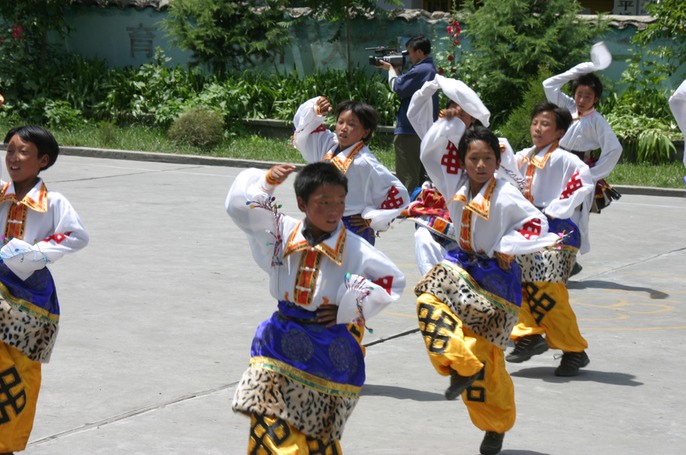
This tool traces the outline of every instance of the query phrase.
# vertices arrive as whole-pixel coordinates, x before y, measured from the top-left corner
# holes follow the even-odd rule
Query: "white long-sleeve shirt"
[[[585,152],[600,149],[600,155],[596,163],[591,169],[591,175],[594,182],[607,177],[611,172],[621,157],[622,148],[620,143],[610,126],[603,116],[594,109],[585,113],[579,113],[574,99],[562,92],[562,86],[582,75],[593,72],[596,68],[592,62],[586,62],[578,65],[565,72],[547,79],[542,83],[547,99],[551,102],[569,111],[573,117],[573,122],[559,143],[560,147],[568,151]]]
[[[686,142],[686,80],[684,80],[669,99],[669,105],[672,112],[682,133]],[[686,166],[686,149],[685,147],[683,161]]]
[[[266,171],[248,168],[237,176],[229,191],[225,203],[227,212],[238,227],[246,233],[254,260],[269,275],[270,293],[275,299],[289,301],[307,310],[313,311],[325,304],[339,305],[338,323],[349,323],[360,317],[369,318],[400,297],[405,285],[405,276],[388,257],[360,237],[346,230],[341,222],[329,238],[314,246],[310,246],[302,233],[303,221],[278,213],[269,203],[276,187],[268,184],[265,179]],[[347,274],[363,277],[372,293],[362,302],[363,314],[360,314],[355,303],[358,291],[345,285]]]
[[[535,206],[539,208],[548,216],[562,219],[571,218],[577,208],[594,189],[594,185],[588,166],[575,155],[559,148],[553,143],[535,153],[534,147],[517,152],[515,157],[520,173],[530,181],[529,193]]]
[[[469,179],[465,171],[460,168],[456,145],[466,130],[466,126],[460,119],[454,118],[450,120],[438,119],[427,132],[422,140],[421,151],[421,159],[430,178],[440,193],[444,195],[458,238],[458,243],[462,249],[493,257],[496,252],[508,255],[524,254],[534,252],[554,244],[559,238],[556,234],[548,233],[548,223],[546,217],[524,197],[518,189],[504,180],[494,177],[485,184],[476,196],[470,199],[470,188]]]
[[[89,237],[76,212],[66,198],[58,192],[49,191],[43,181],[39,179],[38,183],[28,192],[21,201],[17,200],[13,182],[6,182],[0,192],[0,226],[4,227],[3,236],[4,245],[1,251],[3,261],[19,278],[26,279],[34,272],[59,259],[64,255],[80,250],[88,244]]]
[[[332,156],[339,144],[336,135],[323,124],[325,117],[317,114],[316,109],[318,96],[302,104],[294,116],[295,132],[293,138],[294,145],[308,163],[330,159],[348,178],[348,191],[344,216],[360,214],[362,218],[370,220],[370,227],[376,231],[384,231],[410,201],[409,193],[402,183],[384,166],[377,159],[363,142],[359,142]]]

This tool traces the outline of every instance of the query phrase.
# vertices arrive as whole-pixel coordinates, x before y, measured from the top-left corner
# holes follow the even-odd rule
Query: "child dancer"
[[[47,266],[66,254],[75,252],[87,246],[89,238],[77,214],[65,197],[59,193],[48,190],[39,173],[53,165],[58,157],[59,147],[51,133],[38,126],[24,126],[11,129],[3,140],[7,146],[5,162],[10,181],[3,184],[0,193],[0,226],[4,226],[0,268],[0,378],[4,391],[1,395],[6,404],[14,403],[3,408],[4,414],[0,420],[0,455],[24,450],[32,429],[41,382],[41,365],[49,361],[57,335],[60,310],[52,276]]]
[[[574,312],[570,304],[566,283],[580,244],[580,233],[571,218],[593,190],[593,183],[589,168],[576,156],[560,148],[559,142],[571,122],[571,116],[568,111],[551,103],[541,103],[533,109],[530,131],[534,147],[520,151],[515,156],[521,174],[525,176],[527,183],[524,195],[547,216],[550,230],[565,235],[562,244],[530,255],[522,255],[517,258],[523,268],[523,302],[519,317],[519,322],[512,331],[512,338],[515,343],[515,349],[505,357],[507,361],[517,363],[525,361],[549,348],[563,350],[562,361],[554,373],[558,376],[574,376],[590,362],[585,350],[588,346],[579,329]]]
[[[434,123],[422,139],[421,158],[429,175],[441,194],[446,195],[451,218],[455,224],[458,246],[447,253],[444,259],[430,270],[416,287],[418,323],[431,361],[438,374],[450,376],[450,385],[445,393],[446,399],[453,399],[461,394],[473,423],[486,433],[479,449],[482,455],[490,455],[500,453],[505,432],[514,426],[516,415],[513,383],[505,368],[504,351],[521,304],[520,269],[513,255],[532,252],[555,243],[559,236],[548,233],[546,217],[523,197],[516,187],[494,175],[500,163],[500,145],[497,137],[483,126],[467,127],[473,118],[483,118],[487,124],[489,114],[474,92],[460,82],[438,76],[436,80],[426,83],[454,98],[459,107],[447,110],[445,116]]]
[[[226,199],[226,210],[233,220],[247,235],[255,262],[269,275],[271,296],[277,301],[278,310],[258,327],[252,344],[250,366],[244,373],[235,393],[233,410],[247,414],[251,420],[248,453],[279,454],[341,453],[340,440],[346,422],[358,400],[365,377],[364,357],[361,348],[345,326],[350,323],[361,324],[399,297],[405,285],[404,275],[386,256],[360,237],[348,231],[341,221],[344,212],[348,181],[332,163],[316,162],[306,166],[298,173],[294,184],[299,209],[305,214],[301,221],[280,213],[273,197],[274,190],[296,169],[292,164],[276,165],[267,172],[255,169],[245,170],[237,176]]]
[[[563,73],[544,80],[543,85],[547,100],[567,110],[572,114],[573,122],[558,143],[561,148],[576,154],[590,166],[595,190],[590,193],[580,210],[572,217],[580,230],[581,236],[580,254],[584,254],[590,250],[590,244],[588,231],[589,215],[591,209],[597,213],[614,199],[618,199],[620,195],[603,180],[609,175],[619,160],[622,152],[621,144],[603,116],[595,109],[602,94],[602,84],[600,79],[592,73],[607,68],[611,62],[611,55],[602,42],[593,46],[591,53],[591,62],[584,62]],[[568,82],[572,82],[572,98],[561,91],[562,87]],[[591,152],[600,148],[600,154],[597,158],[591,156]],[[575,265],[572,275],[581,271],[581,265]]]
[[[350,190],[348,194],[343,221],[346,227],[364,238],[373,245],[377,233],[388,229],[391,223],[410,202],[408,191],[396,177],[376,159],[369,149],[367,145],[378,123],[378,115],[372,107],[366,104],[352,101],[346,101],[338,104],[333,112],[336,119],[335,134],[323,125],[326,115],[332,111],[332,107],[327,98],[320,96],[311,99],[301,105],[295,115],[294,120],[295,131],[292,142],[308,163],[324,160],[331,162],[347,176]]]
[[[669,99],[669,105],[679,127],[684,135],[686,141],[686,81],[685,79]],[[685,166],[686,164],[686,150],[685,148],[683,160]],[[685,178],[685,184],[686,182],[686,176]]]

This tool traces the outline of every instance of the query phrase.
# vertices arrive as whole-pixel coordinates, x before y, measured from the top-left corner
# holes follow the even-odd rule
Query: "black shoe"
[[[591,362],[585,351],[581,352],[565,352],[563,353],[561,362],[559,366],[555,371],[555,376],[568,377],[579,375],[579,369],[586,366]]]
[[[535,355],[541,354],[549,349],[547,342],[542,335],[528,335],[530,336],[525,336],[519,339],[515,344],[514,350],[504,358],[509,362],[514,363],[520,363],[528,360]]]
[[[454,400],[468,387],[477,379],[480,374],[480,371],[474,375],[468,377],[459,375],[455,370],[451,369],[450,372],[450,385],[445,391],[444,395],[447,400]]]
[[[480,455],[493,455],[497,454],[501,451],[504,438],[504,433],[499,433],[487,431],[481,444],[480,449]]]
[[[573,276],[581,272],[583,268],[578,262],[575,262],[574,266],[573,266],[569,276]]]

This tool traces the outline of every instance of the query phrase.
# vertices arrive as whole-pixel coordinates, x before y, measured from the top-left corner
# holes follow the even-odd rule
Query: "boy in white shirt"
[[[590,250],[589,231],[589,215],[591,211],[598,212],[613,200],[619,199],[620,195],[605,181],[621,157],[622,147],[618,139],[607,121],[596,109],[601,97],[603,88],[601,81],[593,72],[605,69],[611,62],[611,56],[603,43],[597,43],[591,50],[591,61],[582,63],[561,74],[546,79],[542,84],[548,101],[568,110],[572,116],[573,122],[559,142],[560,147],[575,154],[589,165],[595,189],[589,195],[579,211],[573,218],[581,233],[581,245],[578,253],[585,254]],[[561,88],[570,81],[572,97],[565,94]],[[577,274],[582,268],[576,263],[571,274]],[[591,152],[599,149],[601,154],[597,157],[592,156]]]
[[[515,349],[505,357],[507,361],[515,363],[523,362],[551,348],[563,350],[561,364],[555,371],[556,376],[574,376],[590,362],[585,350],[588,346],[579,329],[574,312],[570,304],[566,283],[581,242],[581,235],[572,217],[593,190],[593,183],[589,167],[576,156],[560,148],[559,143],[571,121],[570,113],[552,103],[541,103],[533,109],[530,131],[534,146],[516,153],[515,157],[520,173],[528,183],[523,192],[525,197],[547,216],[550,230],[564,236],[561,244],[530,254],[517,256],[522,268],[523,300],[518,323],[512,331],[512,339],[515,343]]]
[[[295,170],[295,166],[287,164],[273,166],[269,171],[248,168],[237,176],[227,196],[225,206],[232,219],[247,235],[254,260],[269,276],[270,293],[277,302],[278,310],[258,327],[252,344],[250,364],[237,387],[233,402],[233,410],[248,415],[251,420],[248,453],[313,453],[307,449],[318,447],[321,453],[341,453],[340,440],[347,420],[357,403],[365,377],[364,355],[361,347],[345,325],[353,323],[364,328],[364,322],[398,299],[405,285],[404,275],[386,256],[360,237],[348,231],[341,220],[344,212],[348,182],[345,176],[330,162],[315,162],[306,166],[298,173],[294,185],[299,208],[306,216],[301,220],[284,215],[274,201],[274,191]]]
[[[5,163],[10,181],[3,184],[0,193],[0,226],[3,226],[0,271],[0,381],[4,381],[3,388],[9,390],[6,400],[15,399],[16,406],[4,408],[8,411],[5,419],[0,419],[0,454],[24,450],[32,429],[41,381],[41,364],[49,361],[58,332],[59,306],[52,276],[46,266],[66,254],[78,251],[87,245],[89,238],[77,214],[66,198],[59,193],[48,190],[39,173],[55,164],[60,148],[51,133],[38,126],[24,126],[11,129],[5,138],[7,149]]]

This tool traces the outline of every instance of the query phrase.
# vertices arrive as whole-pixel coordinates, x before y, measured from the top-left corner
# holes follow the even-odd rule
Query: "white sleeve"
[[[422,87],[417,91],[413,95],[410,102],[407,113],[407,117],[418,136],[421,140],[428,131],[434,122],[433,107],[433,95],[439,88],[438,80],[435,77],[434,80],[426,81]]]
[[[360,166],[368,166],[369,184],[365,189],[367,193],[365,198],[369,204],[362,210],[361,214],[362,218],[370,220],[370,227],[378,232],[386,231],[390,226],[391,222],[400,215],[401,211],[410,203],[410,197],[408,191],[398,178],[373,157],[368,160],[360,161]]]
[[[596,139],[599,145],[600,151],[600,155],[594,165],[590,169],[591,174],[594,182],[605,178],[609,175],[620,159],[622,151],[622,146],[614,132],[605,118],[598,114],[595,120],[595,126],[594,130],[597,135]]]
[[[458,118],[448,119],[440,118],[433,124],[421,142],[420,157],[429,177],[440,193],[448,200],[455,194],[462,182],[463,172],[457,151],[460,140],[466,129],[466,125]]]
[[[542,83],[547,100],[561,107],[567,109],[572,113],[576,113],[577,107],[572,97],[569,96],[562,92],[562,87],[567,83],[582,75],[593,72],[595,68],[593,62],[584,62],[576,66],[565,72],[547,79]]]
[[[406,280],[404,275],[396,265],[386,256],[382,252],[360,239],[360,242],[365,242],[356,253],[360,255],[362,267],[358,274],[348,274],[338,290],[337,301],[339,306],[337,318],[337,323],[361,323],[377,314],[393,302],[399,299],[406,285]]]
[[[27,278],[35,271],[44,268],[47,264],[55,262],[66,254],[76,252],[88,245],[89,236],[76,212],[66,198],[57,193],[50,193],[50,211],[53,216],[52,224],[55,226],[53,234],[33,244],[14,238],[0,249],[0,255],[5,264],[18,276],[23,280]]]
[[[686,81],[685,79],[669,99],[669,105],[672,112],[682,133],[685,137],[686,141]],[[685,148],[683,161],[686,166],[686,150]]]
[[[308,163],[317,162],[322,160],[324,156],[336,143],[335,134],[328,129],[324,124],[325,116],[317,114],[317,100],[321,97],[314,97],[302,104],[298,109],[293,120],[294,127],[293,142],[294,147],[298,149],[304,160]]]
[[[595,187],[589,167],[577,157],[569,153],[568,159],[565,164],[564,172],[562,176],[560,197],[550,202],[548,206],[542,210],[544,214],[553,218],[558,218],[562,219],[571,218],[577,208],[586,200],[587,196],[593,192]]]
[[[237,176],[230,189],[225,201],[225,207],[227,212],[236,225],[247,235],[253,256],[257,264],[265,271],[269,271],[279,246],[283,244],[282,235],[283,230],[281,213],[276,210],[272,196],[276,186],[267,184],[265,176],[267,171],[251,168],[243,171]]]

